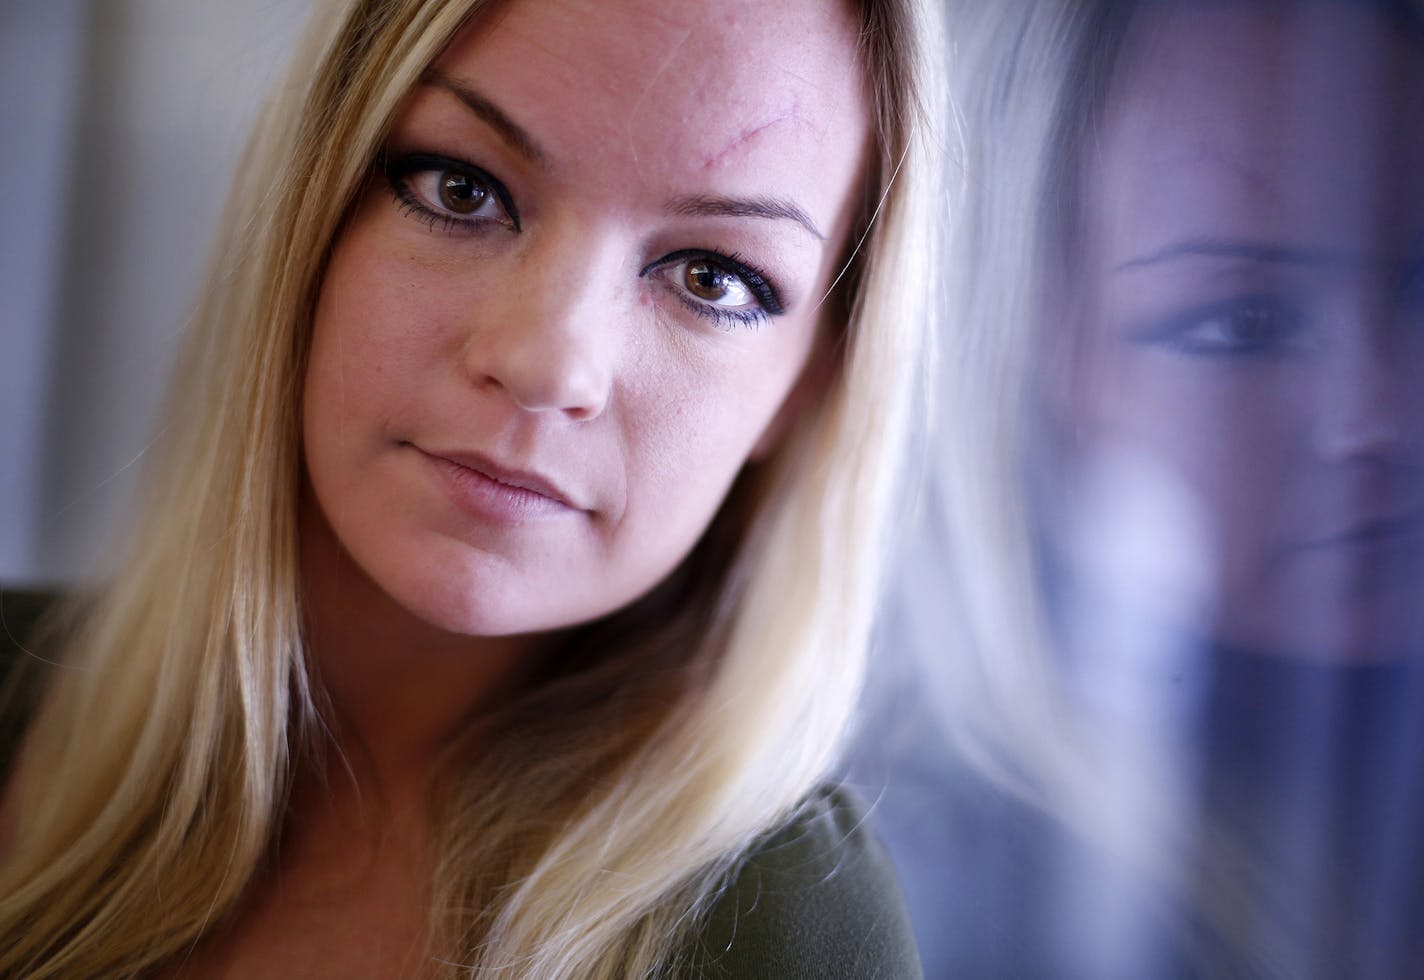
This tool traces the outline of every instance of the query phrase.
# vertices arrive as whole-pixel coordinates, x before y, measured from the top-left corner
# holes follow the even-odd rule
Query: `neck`
[[[324,719],[336,741],[335,761],[359,784],[374,783],[377,797],[409,799],[420,793],[440,751],[515,688],[535,657],[536,637],[488,637],[453,634],[421,620],[386,595],[341,546],[308,489],[303,495],[300,538],[303,606],[308,652],[314,681],[329,702],[331,717]]]

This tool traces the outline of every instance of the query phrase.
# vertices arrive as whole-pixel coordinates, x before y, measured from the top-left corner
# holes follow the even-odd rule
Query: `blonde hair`
[[[877,115],[878,165],[851,275],[849,323],[835,381],[771,460],[747,470],[684,569],[638,607],[587,628],[606,654],[582,669],[550,678],[481,730],[501,747],[474,760],[455,744],[435,780],[442,819],[431,952],[451,973],[583,978],[650,975],[671,964],[684,937],[756,836],[788,817],[831,765],[859,692],[895,472],[925,357],[935,233],[943,202],[932,130],[939,84],[938,16],[919,0],[862,0],[862,59]],[[167,432],[124,563],[79,618],[11,780],[14,829],[0,874],[0,974],[45,977],[136,975],[184,952],[237,906],[279,833],[295,760],[318,743],[320,726],[303,653],[296,547],[301,381],[324,256],[404,96],[481,0],[351,0],[322,7],[247,154],[224,225],[228,229],[177,371]],[[518,760],[517,779],[499,760]]]

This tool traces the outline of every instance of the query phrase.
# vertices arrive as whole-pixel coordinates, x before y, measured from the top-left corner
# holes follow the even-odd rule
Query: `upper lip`
[[[551,479],[535,471],[517,469],[499,464],[484,454],[471,452],[421,449],[426,454],[474,471],[493,481],[507,486],[532,492],[551,499],[572,509],[585,510],[572,496]]]

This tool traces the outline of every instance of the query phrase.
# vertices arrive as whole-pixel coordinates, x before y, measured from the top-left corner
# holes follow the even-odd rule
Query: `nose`
[[[587,247],[572,249],[555,245],[541,249],[531,249],[511,259],[508,275],[504,276],[497,297],[487,297],[471,315],[479,326],[469,332],[464,354],[466,372],[475,385],[501,390],[522,410],[538,413],[560,413],[575,421],[587,421],[602,414],[611,395],[616,338],[611,270],[600,269]]]
[[[1318,375],[1319,387],[1313,397],[1317,399],[1316,448],[1322,460],[1332,463],[1386,459],[1401,453],[1409,439],[1408,390],[1424,383],[1414,351],[1396,350],[1375,331],[1373,336],[1360,336],[1327,355]]]

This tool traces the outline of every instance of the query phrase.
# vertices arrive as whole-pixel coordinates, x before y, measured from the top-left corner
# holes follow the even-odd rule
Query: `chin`
[[[1323,663],[1363,665],[1389,663],[1424,658],[1424,598],[1412,592],[1408,595],[1384,595],[1343,602],[1337,595],[1333,601],[1320,599],[1280,604],[1256,611],[1234,624],[1225,624],[1220,633],[1228,646],[1271,656]]]
[[[582,572],[543,561],[520,567],[501,556],[461,549],[444,561],[434,561],[429,553],[414,557],[406,569],[390,569],[391,574],[371,576],[378,588],[409,614],[431,626],[451,634],[492,637],[539,633],[583,625],[629,606],[654,588],[664,575],[647,581],[624,582],[609,574],[606,565],[599,565],[600,572]]]
[[[377,584],[396,604],[421,621],[444,632],[458,635],[496,637],[542,632],[576,624],[597,615],[597,611],[589,611],[577,599],[545,583],[528,583],[510,569],[503,569],[504,574],[491,574],[487,568],[452,570],[447,568],[439,573],[400,577],[386,585],[377,578]],[[550,602],[552,596],[558,596],[564,601]]]

